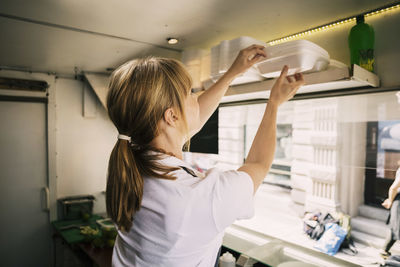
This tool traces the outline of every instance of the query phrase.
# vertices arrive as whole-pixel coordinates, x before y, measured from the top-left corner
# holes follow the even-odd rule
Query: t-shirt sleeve
[[[222,231],[233,223],[236,219],[246,219],[251,218],[254,214],[254,195],[253,197],[254,187],[253,182],[250,176],[246,172],[233,170],[224,172],[212,170],[210,175],[216,175],[215,182],[212,192],[212,201],[213,215],[215,222],[218,231]]]

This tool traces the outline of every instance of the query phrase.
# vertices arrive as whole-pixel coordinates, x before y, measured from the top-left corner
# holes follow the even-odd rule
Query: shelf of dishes
[[[345,64],[344,66],[339,63],[332,63],[332,61],[327,70],[319,72],[304,74],[306,85],[303,86],[298,90],[297,95],[315,92],[334,90],[338,90],[363,87],[379,87],[379,78],[374,74],[362,68],[357,65],[353,65],[353,70],[351,71]],[[263,81],[235,86],[231,86],[225,95],[222,99],[221,103],[257,99],[269,99],[270,91],[276,79],[270,79]]]
[[[219,79],[230,67],[240,50],[252,44],[264,45],[267,58],[259,62],[234,80],[220,103],[257,99],[268,99],[270,90],[284,65],[289,65],[288,74],[303,73],[306,84],[299,89],[298,94],[322,91],[363,87],[379,87],[380,82],[377,75],[356,65],[350,67],[345,64],[331,59],[328,52],[316,44],[306,40],[297,40],[276,45],[270,46],[263,42],[250,37],[243,36],[232,40],[226,40],[215,46],[210,51],[195,49],[182,51],[182,60],[193,80],[192,88],[198,90],[207,89]],[[104,106],[108,89],[109,75],[90,73],[84,73],[85,78]]]
[[[243,36],[232,40],[224,40],[219,44],[211,48],[209,59],[205,64],[210,64],[209,76],[202,74],[202,88],[207,89],[221,77],[229,68],[235,59],[240,50],[247,47],[252,44],[264,45],[267,58],[257,63],[247,71],[233,80],[228,91],[221,101],[222,103],[254,99],[268,99],[270,90],[284,65],[289,65],[288,74],[303,73],[305,78],[306,84],[299,89],[298,94],[322,91],[370,86],[375,87],[379,87],[379,79],[377,75],[362,68],[357,65],[350,66],[335,60],[331,59],[328,52],[316,44],[306,40],[297,40],[276,45],[270,46],[263,42],[250,37]],[[189,59],[188,54],[184,52],[184,61],[191,71],[193,59]]]

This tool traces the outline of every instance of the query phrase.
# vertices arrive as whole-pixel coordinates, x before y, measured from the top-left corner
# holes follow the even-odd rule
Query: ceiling
[[[130,59],[150,55],[180,58],[181,50],[193,48],[209,49],[223,40],[235,38],[239,36],[250,36],[263,41],[267,41],[350,16],[394,2],[393,0],[280,0],[148,0],[144,1],[130,0],[24,0],[1,0],[0,19],[0,67],[14,68],[35,71],[55,72],[60,75],[68,75],[83,71],[105,72],[107,68],[113,68]],[[167,45],[166,37],[176,37],[180,39],[179,45]]]

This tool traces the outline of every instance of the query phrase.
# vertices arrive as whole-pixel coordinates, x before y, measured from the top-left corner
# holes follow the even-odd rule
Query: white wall
[[[47,124],[48,122],[49,166],[50,212],[50,220],[57,220],[56,205],[56,199],[66,196],[88,194],[93,194],[97,198],[94,208],[95,213],[105,213],[105,201],[103,192],[106,187],[106,176],[109,156],[117,139],[117,131],[109,119],[106,111],[92,90],[88,88],[85,100],[87,106],[94,116],[88,117],[83,117],[83,97],[84,83],[78,80],[62,78],[57,78],[53,75],[1,70],[0,76],[21,79],[44,80],[50,85],[47,92],[49,101]],[[8,95],[46,97],[46,92],[35,92],[11,90],[2,90],[2,94]],[[34,156],[32,151],[26,152]]]
[[[60,78],[56,80],[56,112],[57,116],[56,121],[57,132],[56,136],[57,144],[57,186],[58,198],[71,195],[92,194],[98,199],[95,203],[94,212],[105,212],[105,204],[104,195],[100,193],[105,190],[106,184],[106,175],[109,155],[116,141],[117,132],[107,115],[106,111],[92,91],[90,90],[88,101],[92,101],[96,108],[96,116],[93,118],[85,118],[83,115],[83,92],[84,86],[83,82],[71,79],[66,79]]]

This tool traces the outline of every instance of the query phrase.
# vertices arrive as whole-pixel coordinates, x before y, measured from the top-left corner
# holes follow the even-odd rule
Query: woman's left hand
[[[385,199],[385,200],[382,204],[382,206],[386,208],[386,209],[390,209],[390,208],[392,204],[392,203],[389,199]]]
[[[263,59],[265,59],[267,56],[264,50],[264,46],[254,44],[246,48],[241,50],[233,63],[229,69],[226,74],[232,75],[235,77],[238,75],[242,74],[244,72],[256,63]]]

